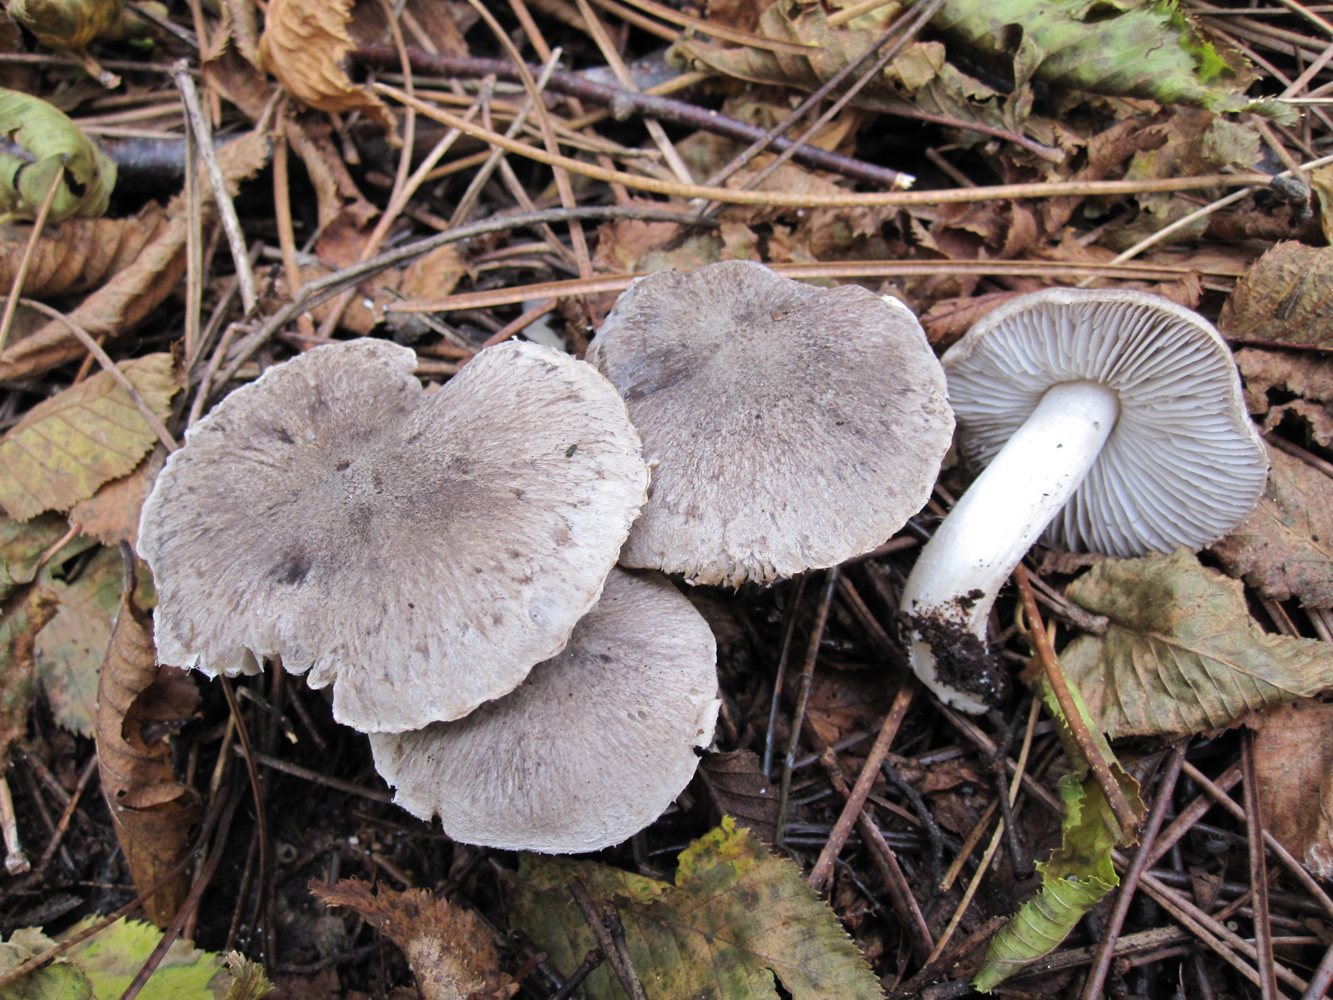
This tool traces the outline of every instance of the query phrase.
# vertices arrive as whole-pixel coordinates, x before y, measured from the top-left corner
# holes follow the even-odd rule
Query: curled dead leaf
[[[1333,247],[1316,248],[1292,241],[1279,243],[1260,257],[1239,281],[1219,316],[1218,327],[1227,338],[1246,343],[1333,351]]]
[[[99,286],[111,276],[131,265],[141,250],[160,232],[165,220],[164,210],[155,202],[149,202],[138,214],[120,219],[67,219],[52,235],[40,237],[35,245],[22,293],[32,298],[83,293]],[[10,225],[0,229],[0,287],[11,288],[30,235],[30,227]]]
[[[133,328],[164,300],[184,274],[186,263],[185,247],[189,221],[183,197],[177,197],[167,209],[168,222],[137,256],[132,265],[121,271],[68,314],[70,318],[94,336],[112,338]],[[0,356],[0,380],[18,379],[37,374],[84,356],[85,350],[62,321],[52,321],[34,334],[11,345]],[[270,145],[262,133],[250,132],[218,149],[219,165],[231,186],[256,173],[266,164]],[[211,223],[216,211],[207,180],[201,181],[204,225]]]
[[[403,951],[416,976],[423,1000],[508,1000],[520,987],[499,970],[498,952],[488,930],[476,915],[420,889],[399,892],[381,887],[374,893],[370,885],[358,879],[345,879],[332,886],[314,879],[309,883],[312,894],[330,906],[349,906],[365,917],[368,922],[389,937]]]
[[[134,600],[135,573],[127,545],[122,547],[129,568],[118,615],[102,669],[98,692],[96,738],[101,784],[118,838],[137,888],[146,890],[179,862],[189,850],[202,807],[197,792],[175,779],[165,736],[194,713],[199,701],[198,690],[186,672],[173,666],[158,667],[151,621]],[[145,903],[145,912],[161,928],[169,923],[190,889],[190,873],[187,869]]]
[[[353,85],[340,64],[353,44],[347,28],[352,0],[272,0],[268,7],[265,28],[258,45],[260,66],[275,76],[291,94],[312,108],[327,112],[343,113],[360,109],[393,132],[397,125],[382,101],[364,89]]]

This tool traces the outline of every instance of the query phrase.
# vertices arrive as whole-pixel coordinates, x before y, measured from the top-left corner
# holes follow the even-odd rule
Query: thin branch
[[[62,313],[36,300],[21,298],[21,303],[65,324],[67,328],[96,359],[102,367],[121,388],[125,390],[159,439],[169,452],[177,450],[179,445],[129,380],[88,332]]]
[[[8,338],[17,307],[30,266],[34,251],[46,223],[55,196],[58,191],[65,176],[65,169],[62,165],[56,172],[32,225],[32,231],[27,242],[18,268],[15,274],[0,323],[0,352],[2,354]]]
[[[211,130],[205,117],[187,63],[182,59],[173,69],[173,78],[180,92],[195,139],[195,146],[204,163],[229,243],[240,285],[243,303],[248,312],[257,301],[256,284],[249,260],[245,240],[235,208],[212,141]]]
[[[1066,722],[1086,761],[1087,766],[1107,801],[1121,830],[1128,835],[1139,820],[1093,739],[1087,723],[1074,700],[1067,681],[1049,640],[1024,566],[1020,563],[1015,569],[1013,575],[1021,596],[1022,604],[1029,623],[1029,632],[1041,663]]]
[[[806,657],[801,674],[795,708],[793,714],[779,790],[774,846],[780,848],[785,838],[792,770],[813,677],[813,673],[826,626],[838,575],[838,569],[835,565],[827,570],[825,583],[809,638]]]
[[[622,184],[629,188],[686,199],[703,198],[728,204],[744,204],[811,209],[825,207],[909,206],[975,202],[1001,199],[1129,194],[1268,184],[1271,178],[1266,174],[1245,173],[1134,180],[1052,182],[927,191],[903,191],[826,194],[756,191],[681,184],[600,167],[513,140],[483,128],[395,88],[375,82],[374,92],[416,109],[419,113],[518,155],[597,180]]]

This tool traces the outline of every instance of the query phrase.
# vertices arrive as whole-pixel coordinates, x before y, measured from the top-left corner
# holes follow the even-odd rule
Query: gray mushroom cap
[[[784,278],[758,263],[731,260],[686,273],[662,272],[638,279],[621,295],[588,351],[588,359],[620,389],[643,440],[645,456],[654,466],[648,502],[621,555],[621,564],[683,574],[690,583],[765,583],[813,568],[834,565],[883,543],[925,504],[951,439],[953,420],[945,395],[944,376],[916,319],[905,306],[851,285],[824,290]]]
[[[705,620],[669,582],[655,574],[639,576],[614,569],[599,601],[578,624],[563,653],[535,667],[518,689],[457,721],[434,724],[416,732],[370,736],[377,771],[396,789],[395,802],[423,820],[439,814],[445,833],[458,841],[504,849],[567,853],[597,850],[622,841],[650,824],[687,785],[699,761],[695,749],[710,744],[718,710],[715,640]]]
[[[1248,415],[1232,354],[1216,330],[1203,317],[1162,297],[1131,290],[1052,288],[1018,297],[986,315],[942,359],[959,428],[959,451],[975,469],[986,466],[1031,414],[1051,386],[1085,380],[1108,386],[1119,398],[1119,416],[1093,467],[1042,535],[1047,545],[1129,558],[1150,551],[1169,552],[1182,545],[1197,549],[1223,536],[1249,513],[1266,487],[1267,453]]]
[[[484,350],[436,393],[427,396],[414,375],[415,353],[387,342],[364,339],[315,349],[269,370],[253,385],[234,391],[187,433],[185,446],[171,456],[142,512],[138,545],[157,582],[156,635],[160,660],[213,674],[255,671],[255,657],[281,657],[285,667],[319,688],[334,682],[334,718],[364,731],[401,731],[460,716],[518,686],[533,665],[559,652],[578,619],[593,605],[645,494],[647,476],[637,435],[614,388],[591,367],[557,351],[521,342]]]

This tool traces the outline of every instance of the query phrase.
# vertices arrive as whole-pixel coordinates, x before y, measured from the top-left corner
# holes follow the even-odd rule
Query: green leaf
[[[1045,674],[1035,657],[1023,676],[1057,724],[1057,733],[1071,764],[1072,773],[1061,778],[1058,788],[1062,805],[1062,843],[1047,863],[1035,865],[1042,878],[1039,893],[1023,905],[1012,921],[991,939],[983,966],[972,984],[979,990],[988,991],[1026,964],[1044,956],[1060,945],[1082,917],[1119,882],[1111,860],[1112,849],[1132,841],[1133,830],[1122,831],[1096,779],[1086,777],[1089,767]],[[1076,688],[1071,687],[1074,703],[1090,731],[1095,749],[1111,770],[1136,818],[1144,814],[1137,781],[1123,771]]]
[[[74,946],[65,953],[68,960],[79,967],[91,981],[97,1000],[115,1000],[120,997],[162,938],[162,932],[151,924],[121,919],[103,931]],[[171,944],[161,963],[138,995],[141,1000],[224,1000],[233,982],[233,975],[223,968],[223,956],[191,947],[188,941],[178,939]],[[88,917],[62,934],[62,938],[74,935],[95,921],[97,917]]]
[[[38,563],[43,553],[68,532],[68,525],[63,517],[52,514],[26,521],[6,519],[0,520],[0,602],[5,601],[20,587],[33,582],[39,570]]]
[[[0,151],[0,209],[20,218],[35,218],[60,170],[64,168],[64,177],[50,208],[49,221],[59,221],[75,215],[90,217],[100,216],[105,212],[116,178],[116,165],[100,151],[64,113],[46,102],[18,91],[0,89],[0,131],[29,154],[27,158]]]
[[[64,958],[58,958],[53,964],[0,988],[0,1000],[95,1000],[92,987],[86,975],[76,966],[69,964]],[[15,931],[7,942],[0,946],[0,973],[9,971],[28,959],[53,947],[55,943],[36,928],[25,928]]]
[[[975,988],[986,993],[1028,963],[1040,958],[1057,948],[1083,916],[1119,883],[1110,856],[1117,839],[1103,820],[1109,808],[1096,781],[1088,778],[1081,783],[1072,775],[1064,775],[1058,785],[1063,808],[1061,848],[1053,852],[1049,862],[1035,865],[1043,880],[1039,893],[1022,906],[1017,915],[990,940],[983,966],[972,984]]]
[[[1022,38],[1042,54],[1031,78],[1058,88],[1123,97],[1144,97],[1165,103],[1192,104],[1219,111],[1241,110],[1254,104],[1243,93],[1255,76],[1243,56],[1212,39],[1184,15],[1171,0],[948,0],[930,23],[978,63],[1003,64]]]
[[[111,633],[124,581],[124,565],[119,550],[104,546],[89,559],[72,584],[49,575],[50,563],[42,578],[42,586],[59,600],[60,608],[37,636],[34,651],[38,677],[58,725],[90,739],[94,733],[99,674]],[[138,570],[139,586],[136,592],[136,603],[146,610],[156,602],[150,574],[142,564]]]
[[[1068,90],[1195,105],[1217,111],[1253,110],[1289,117],[1292,110],[1252,101],[1243,94],[1255,75],[1242,55],[1212,38],[1183,14],[1172,0],[947,0],[930,24],[971,60],[1015,80],[1016,87],[1002,116],[1013,130],[1025,118],[1031,102],[1029,80]],[[675,56],[748,81],[814,88],[863,53],[896,10],[890,4],[881,9],[878,21],[859,17],[843,27],[830,28],[822,5],[778,0],[760,15],[758,30],[765,37],[817,46],[809,55],[709,44],[690,35],[675,45]],[[890,86],[894,75],[907,82],[914,74],[890,70],[867,86],[853,103],[887,111],[904,98]],[[928,110],[945,110],[953,101],[936,96],[922,105]],[[996,103],[974,105],[981,117],[1001,116]],[[961,92],[960,83],[944,81],[947,91]]]
[[[130,473],[158,438],[127,393],[104,371],[33,407],[0,441],[0,504],[12,518],[23,521],[45,510],[68,510],[72,505],[92,495],[102,484]],[[169,403],[177,388],[170,354],[158,353],[119,363],[118,367],[159,418],[169,413]]]
[[[1194,555],[1182,548],[1171,556],[1153,555],[1140,559],[1103,561],[1068,586],[1067,597],[1090,611],[1111,619],[1105,636],[1079,635],[1060,655],[1070,680],[1081,692],[1100,730],[1111,736],[1181,736],[1228,727],[1247,714],[1267,706],[1310,696],[1333,685],[1333,648],[1326,643],[1265,633],[1249,616],[1241,583],[1200,565]]]
[[[525,854],[521,859],[518,882],[510,900],[515,923],[538,942],[559,968],[574,970],[595,942],[566,887],[573,877],[581,878],[595,904],[613,903],[624,925],[631,958],[651,1000],[703,997],[719,1000],[777,999],[775,977],[794,1000],[860,1000],[881,995],[877,979],[832,912],[805,883],[798,868],[786,858],[773,857],[748,830],[736,828],[733,818],[724,816],[722,825],[693,843],[680,855],[675,887],[597,864]],[[604,965],[588,977],[582,990],[590,1000],[623,1000],[625,994]]]

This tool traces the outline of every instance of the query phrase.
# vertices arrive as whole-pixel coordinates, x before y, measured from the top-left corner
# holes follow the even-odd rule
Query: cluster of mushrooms
[[[985,646],[987,613],[1000,585],[1043,530],[1052,543],[1121,555],[1208,543],[1235,525],[1259,498],[1267,457],[1245,413],[1232,358],[1215,330],[1194,314],[1145,293],[1050,290],[1022,297],[991,314],[938,362],[910,309],[854,285],[824,290],[785,279],[759,264],[735,261],[637,279],[620,298],[583,360],[528,342],[486,348],[435,393],[422,389],[411,350],[369,338],[316,348],[268,371],[215,406],[168,461],[142,511],[138,548],[157,580],[156,641],[160,661],[216,674],[256,673],[267,658],[333,692],[334,718],[369,735],[376,764],[403,807],[465,843],[557,853],[590,851],[621,842],[653,821],[685,787],[711,738],[719,706],[713,637],[705,621],[665,574],[692,584],[762,584],[844,561],[880,546],[926,503],[958,420],[962,455],[985,470],[926,547],[903,592],[900,616],[917,672],[946,702],[977,712],[995,700],[1003,680]]]

